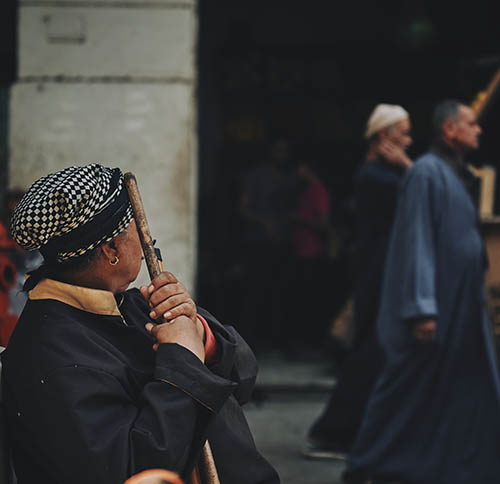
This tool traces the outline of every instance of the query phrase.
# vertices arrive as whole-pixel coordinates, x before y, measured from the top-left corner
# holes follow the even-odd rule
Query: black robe
[[[383,354],[377,341],[375,328],[385,259],[391,229],[395,213],[399,186],[406,170],[401,167],[382,160],[370,160],[363,163],[356,176],[355,206],[357,218],[356,268],[354,303],[355,335],[352,349],[343,362],[341,373],[322,414],[314,423],[309,432],[311,438],[325,445],[333,446],[338,451],[349,452],[362,421],[367,401],[383,363]]]
[[[363,343],[367,338],[371,340],[370,344],[377,344],[373,341],[376,320],[378,312],[384,264],[392,226],[396,210],[399,188],[406,170],[402,166],[389,163],[383,159],[365,161],[361,166],[356,177],[355,206],[357,221],[357,233],[355,271],[354,311],[356,334],[355,347]]]
[[[177,344],[160,344],[157,352],[153,351],[151,338],[145,329],[149,308],[136,288],[123,293],[118,307],[115,297],[109,292],[78,287],[46,279],[40,282],[32,291],[7,349],[2,356],[5,399],[9,432],[19,484],[121,484],[131,475],[148,468],[163,468],[175,471],[187,482],[191,470],[198,458],[205,439],[209,439],[222,483],[278,483],[279,479],[275,471],[257,451],[240,405],[249,399],[256,377],[256,361],[250,350],[233,328],[220,325],[207,311],[199,309],[199,313],[206,318],[216,338],[219,355],[219,361],[208,368],[190,351]]]

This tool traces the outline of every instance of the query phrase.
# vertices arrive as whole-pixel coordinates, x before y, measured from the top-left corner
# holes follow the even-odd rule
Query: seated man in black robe
[[[122,484],[128,477],[146,469],[157,468],[175,471],[187,482],[206,440],[210,443],[221,483],[279,483],[277,474],[256,449],[240,405],[249,398],[256,376],[255,358],[248,347],[233,328],[223,326],[208,312],[196,306],[184,286],[171,273],[160,273],[147,288],[126,290],[138,275],[141,264],[141,248],[121,170],[92,165],[71,167],[43,178],[33,184],[15,210],[11,226],[13,237],[25,249],[40,249],[45,263],[26,280],[29,299],[3,357],[4,396],[15,469],[19,484]],[[163,318],[164,324],[153,325],[158,318]]]

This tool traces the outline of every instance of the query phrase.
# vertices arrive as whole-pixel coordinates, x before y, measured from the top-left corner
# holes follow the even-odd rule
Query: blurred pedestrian
[[[365,159],[357,173],[355,187],[355,206],[357,225],[355,257],[353,338],[349,352],[343,362],[336,385],[322,414],[314,423],[308,434],[309,447],[303,452],[308,458],[334,458],[345,459],[351,447],[362,420],[367,401],[383,362],[383,356],[377,341],[375,326],[379,303],[380,291],[389,237],[396,209],[397,196],[402,178],[412,163],[406,152],[412,141],[410,134],[411,124],[407,111],[399,105],[378,104],[368,119],[365,135],[369,143]]]
[[[468,189],[474,185],[473,177],[465,165],[466,151],[478,149],[481,130],[472,109],[459,101],[451,100],[439,104],[434,111],[433,125],[436,138],[428,153],[419,158],[404,180],[389,247],[377,326],[379,338],[385,355],[385,363],[369,401],[364,420],[352,449],[345,478],[346,483],[390,482],[421,484],[483,484],[500,482],[500,378],[484,294],[485,248],[479,232],[478,212]]]
[[[288,290],[291,297],[287,305],[290,311],[287,321],[287,342],[286,355],[292,358],[308,358],[322,348],[327,332],[328,294],[328,232],[330,224],[330,195],[310,161],[302,161],[298,164],[297,173],[300,181],[295,212],[292,216],[293,224],[293,261]],[[310,301],[316,301],[312,308]]]
[[[240,331],[254,350],[273,349],[286,343],[287,334],[284,329],[286,315],[287,289],[292,247],[292,231],[291,216],[297,191],[297,179],[291,171],[291,149],[288,140],[277,138],[270,143],[265,159],[247,174],[240,202],[240,211],[244,221],[245,283]]]
[[[15,285],[16,279],[16,269],[9,256],[10,252],[15,250],[15,243],[8,235],[7,231],[2,221],[0,219],[0,347],[6,347],[12,332],[17,322],[17,316],[10,311],[9,300],[9,296],[10,292]]]

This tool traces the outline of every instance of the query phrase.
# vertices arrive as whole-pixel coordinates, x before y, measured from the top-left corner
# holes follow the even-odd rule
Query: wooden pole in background
[[[500,85],[500,68],[498,68],[487,87],[484,91],[479,92],[474,100],[471,105],[472,109],[476,112],[477,119],[479,120],[493,99],[497,92]]]

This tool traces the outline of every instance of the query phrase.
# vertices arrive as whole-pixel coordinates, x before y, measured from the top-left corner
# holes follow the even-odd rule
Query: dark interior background
[[[353,224],[349,208],[354,174],[362,159],[365,147],[362,136],[367,117],[376,104],[383,102],[403,105],[412,116],[414,142],[409,153],[414,157],[426,149],[430,139],[429,125],[433,105],[442,99],[453,97],[469,103],[485,88],[500,64],[500,47],[497,18],[483,1],[471,3],[395,0],[380,2],[356,0],[349,2],[281,0],[244,2],[219,0],[199,2],[198,68],[199,148],[199,244],[198,301],[207,304],[225,321],[237,320],[245,276],[241,271],[241,221],[238,205],[245,173],[262,160],[267,141],[282,136],[291,141],[295,158],[307,157],[316,162],[321,177],[331,194],[332,205],[331,224],[339,231],[341,248],[331,271],[331,309],[336,310],[350,293],[348,256]],[[497,139],[500,116],[500,103],[494,102],[484,116],[481,148],[469,161],[498,167],[500,156]]]

